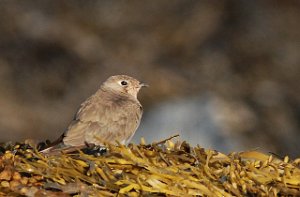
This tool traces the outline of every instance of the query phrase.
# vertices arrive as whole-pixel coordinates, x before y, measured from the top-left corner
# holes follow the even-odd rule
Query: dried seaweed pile
[[[138,196],[142,195],[161,196],[186,196],[190,195],[209,196],[300,196],[300,171],[299,167],[300,159],[289,161],[287,157],[283,160],[254,151],[234,153],[227,155],[211,150],[204,149],[200,147],[190,147],[186,142],[174,144],[170,141],[148,145],[142,143],[138,145],[120,146],[109,145],[106,153],[100,156],[84,153],[80,151],[55,155],[44,155],[27,145],[2,146],[0,150],[1,154],[0,159],[0,195],[16,196],[20,195],[35,196],[67,196],[78,195],[101,196]]]

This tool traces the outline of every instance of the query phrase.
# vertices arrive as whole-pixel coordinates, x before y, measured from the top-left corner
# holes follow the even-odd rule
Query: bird
[[[132,77],[125,75],[115,75],[110,77],[105,81],[102,84],[98,90],[81,104],[73,120],[58,140],[60,145],[67,147],[75,147],[84,146],[87,144],[92,144],[98,146],[102,146],[107,143],[114,144],[118,142],[122,144],[127,144],[131,139],[139,126],[143,112],[143,109],[141,104],[137,98],[138,93],[142,87],[147,87],[148,85],[139,81]],[[44,150],[44,152],[49,151],[49,148]]]

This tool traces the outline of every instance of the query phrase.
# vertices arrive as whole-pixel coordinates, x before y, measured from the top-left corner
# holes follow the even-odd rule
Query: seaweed
[[[106,144],[105,153],[97,154],[84,148],[69,152],[60,152],[56,154],[44,154],[38,151],[34,146],[20,143],[14,144],[2,144],[0,148],[1,152],[0,161],[0,195],[19,196],[43,196],[47,195],[56,196],[74,196],[78,195],[87,196],[226,196],[300,196],[300,159],[291,160],[287,157],[281,159],[271,154],[267,154],[257,151],[234,152],[227,155],[215,150],[205,149],[199,146],[193,147],[186,142],[172,142],[174,136],[158,143],[146,144],[144,139],[140,144],[118,145]]]

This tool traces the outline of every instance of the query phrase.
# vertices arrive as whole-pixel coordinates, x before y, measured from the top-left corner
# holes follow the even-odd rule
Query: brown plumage
[[[87,143],[89,144],[102,145],[106,142],[111,143],[118,141],[123,144],[128,143],[134,134],[139,125],[142,115],[142,107],[137,98],[137,94],[142,87],[146,85],[131,77],[124,75],[116,75],[108,78],[101,86],[97,92],[82,103],[72,122],[62,136],[62,141],[65,146],[83,146]]]

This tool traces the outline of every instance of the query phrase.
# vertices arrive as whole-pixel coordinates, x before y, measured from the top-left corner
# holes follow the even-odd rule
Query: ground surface
[[[17,145],[2,145],[0,160],[0,195],[18,196],[22,195],[33,196],[72,196],[76,195],[105,196],[145,196],[149,195],[154,196],[255,196],[300,196],[300,171],[299,167],[300,159],[289,161],[288,157],[281,159],[255,151],[250,151],[225,155],[216,151],[204,149],[200,147],[191,147],[186,142],[180,143],[174,143],[170,141],[163,141],[153,144],[147,144],[143,143],[138,145],[132,144],[127,147],[108,145],[107,153],[102,151],[101,155],[96,155],[93,151],[66,153],[55,152],[47,155],[42,154],[28,145],[21,144]]]

